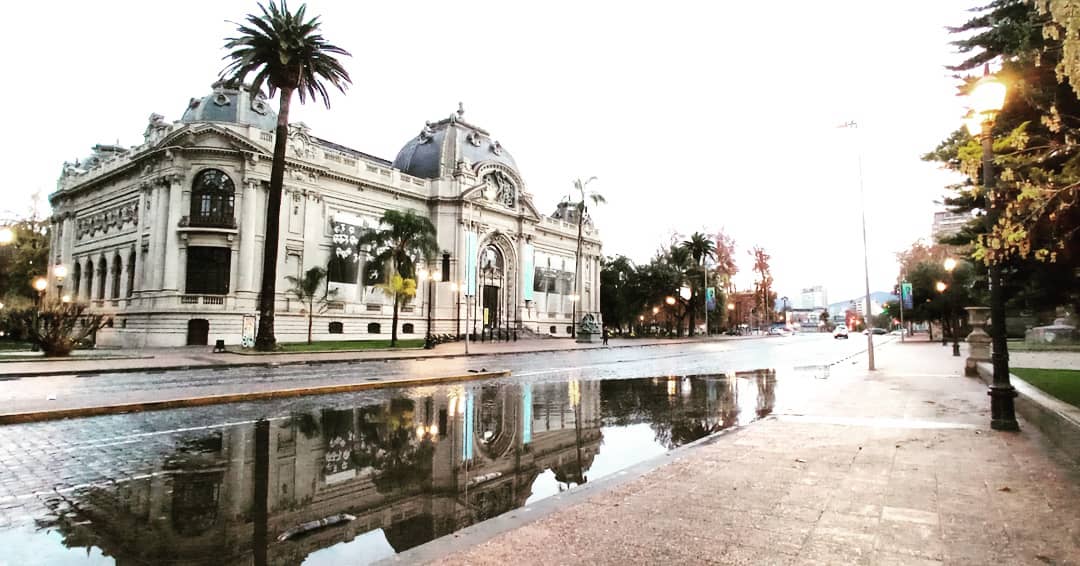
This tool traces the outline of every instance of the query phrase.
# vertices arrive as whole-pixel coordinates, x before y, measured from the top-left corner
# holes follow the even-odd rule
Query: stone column
[[[183,176],[179,174],[175,174],[168,177],[168,186],[164,194],[168,195],[166,221],[163,227],[165,247],[163,255],[164,259],[163,281],[162,290],[178,291],[181,287],[179,277],[180,271],[179,264],[180,256],[178,252],[179,246],[179,239],[177,229],[181,216],[182,209],[181,205]]]
[[[146,214],[146,185],[142,185],[137,197],[135,242],[134,247],[136,260],[131,269],[135,269],[134,290],[142,290],[144,287],[144,275],[145,267],[143,263],[141,251],[142,243],[142,236],[145,225],[144,218]]]
[[[135,267],[131,263],[131,254],[130,250],[121,250],[119,258],[121,265],[120,287],[120,291],[119,295],[120,299],[125,299],[128,297],[129,287],[129,279],[128,275],[129,271]]]
[[[148,211],[148,219],[151,230],[145,280],[147,284],[143,289],[158,290],[162,288],[165,246],[165,231],[167,222],[168,189],[164,179],[159,178],[155,180],[148,190],[147,197],[152,202]]]
[[[239,270],[239,284],[236,290],[244,292],[256,292],[255,273],[255,241],[259,226],[257,204],[258,189],[260,182],[254,179],[244,179],[241,203],[242,215],[239,224],[240,242],[238,272]]]

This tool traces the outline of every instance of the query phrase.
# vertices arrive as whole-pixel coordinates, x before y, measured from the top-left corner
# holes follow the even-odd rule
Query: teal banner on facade
[[[465,267],[466,271],[465,284],[465,295],[470,297],[476,295],[477,286],[478,236],[475,232],[469,231],[466,234],[466,250]]]
[[[534,281],[535,277],[534,266],[534,247],[530,244],[523,245],[523,267],[522,272],[523,296],[524,300],[529,301],[534,300]]]

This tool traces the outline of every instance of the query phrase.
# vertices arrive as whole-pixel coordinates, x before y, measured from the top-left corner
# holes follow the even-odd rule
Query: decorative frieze
[[[134,200],[105,209],[92,214],[79,217],[76,223],[76,238],[80,240],[100,234],[107,234],[112,231],[121,231],[130,223],[133,227],[137,220],[139,211],[138,201]]]

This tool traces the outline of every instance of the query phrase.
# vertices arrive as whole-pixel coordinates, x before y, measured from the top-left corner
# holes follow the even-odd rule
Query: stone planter
[[[969,346],[969,355],[965,363],[965,375],[974,377],[978,376],[977,364],[981,362],[991,362],[991,337],[986,333],[985,328],[989,318],[990,307],[964,307],[968,314],[968,322],[972,329],[966,340]]]

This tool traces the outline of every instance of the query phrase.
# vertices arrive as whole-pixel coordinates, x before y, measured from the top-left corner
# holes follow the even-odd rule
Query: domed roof
[[[252,126],[265,130],[274,131],[277,123],[277,116],[261,92],[253,95],[247,87],[224,81],[218,81],[212,85],[213,92],[202,98],[192,98],[180,121],[184,123],[209,122],[221,122]]]
[[[485,161],[493,161],[501,163],[517,171],[516,163],[511,155],[483,129],[463,121],[462,116],[464,112],[459,106],[459,110],[447,118],[434,123],[427,122],[420,134],[407,142],[394,159],[392,166],[405,173],[416,177],[433,179],[452,174],[461,160],[473,164]]]

